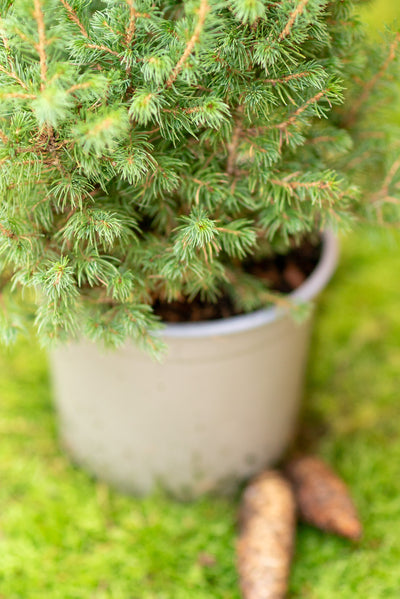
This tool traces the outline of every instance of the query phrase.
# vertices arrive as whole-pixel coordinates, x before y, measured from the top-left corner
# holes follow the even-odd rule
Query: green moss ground
[[[74,467],[58,447],[45,357],[34,344],[27,342],[0,356],[0,599],[239,599],[234,563],[235,501],[206,498],[193,504],[178,504],[158,495],[142,501],[121,496]],[[296,554],[291,580],[291,599],[355,599],[395,599],[400,596],[400,286],[400,245],[382,234],[360,233],[343,240],[342,261],[333,282],[322,298],[315,331],[302,426],[318,450],[348,481],[365,525],[365,537],[357,547],[303,526],[298,531]],[[213,567],[202,566],[198,556],[205,552],[216,558]],[[392,14],[400,9],[393,6]]]
[[[188,505],[177,504],[159,495],[142,501],[123,497],[74,468],[58,448],[45,358],[36,347],[27,343],[0,358],[0,599],[175,599],[238,598],[234,559],[235,501],[207,499]],[[400,249],[382,236],[360,234],[344,240],[340,267],[329,289],[325,293],[319,310],[307,385],[304,419],[318,449],[348,481],[365,522],[365,538],[358,547],[303,526],[299,531],[291,586],[292,598],[321,599],[364,597],[370,599],[398,598],[400,585],[400,401],[400,287],[397,274],[400,269]],[[203,568],[197,560],[202,551],[215,556],[216,565]]]

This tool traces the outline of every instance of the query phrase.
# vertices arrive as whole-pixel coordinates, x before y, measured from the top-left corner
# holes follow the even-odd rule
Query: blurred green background
[[[239,599],[234,552],[237,501],[203,499],[189,505],[175,503],[158,494],[145,500],[123,497],[74,467],[58,447],[45,355],[32,343],[26,342],[0,356],[0,599]],[[303,418],[303,435],[312,438],[317,452],[326,458],[348,482],[365,524],[365,537],[357,546],[302,525],[299,529],[290,587],[291,599],[355,599],[394,599],[400,596],[400,286],[400,245],[383,233],[359,232],[343,239],[342,259],[337,274],[322,299],[313,342]],[[377,35],[377,28],[400,14],[400,2],[381,0],[362,9],[373,35]],[[210,557],[210,565],[204,565],[204,553]]]

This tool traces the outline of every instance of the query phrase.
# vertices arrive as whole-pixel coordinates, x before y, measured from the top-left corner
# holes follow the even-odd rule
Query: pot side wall
[[[267,324],[244,332],[196,338],[168,337],[169,353],[163,363],[156,363],[133,346],[129,345],[115,352],[104,353],[91,343],[75,343],[57,348],[50,354],[57,407],[60,418],[60,432],[64,444],[76,461],[104,480],[129,493],[148,494],[159,484],[177,498],[192,498],[209,491],[230,492],[243,480],[279,459],[292,437],[299,405],[310,335],[311,318],[299,325],[290,316],[284,315]]]

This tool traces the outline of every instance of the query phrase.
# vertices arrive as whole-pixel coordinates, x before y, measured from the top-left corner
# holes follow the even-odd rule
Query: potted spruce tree
[[[309,302],[331,277],[337,255],[333,231],[374,214],[381,222],[396,219],[396,180],[399,163],[389,152],[390,135],[370,111],[388,100],[400,36],[388,33],[388,47],[368,48],[350,0],[192,0],[130,0],[95,2],[84,0],[17,0],[2,2],[0,30],[0,244],[3,292],[2,339],[11,342],[33,315],[39,339],[55,347],[50,352],[63,440],[76,459],[104,478],[134,492],[146,492],[159,482],[178,496],[227,487],[280,457],[292,433],[301,387],[311,319]],[[365,173],[383,174],[382,185],[375,189]]]

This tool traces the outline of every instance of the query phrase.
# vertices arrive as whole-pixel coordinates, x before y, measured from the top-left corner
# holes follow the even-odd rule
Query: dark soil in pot
[[[278,254],[264,259],[258,262],[250,261],[244,263],[244,270],[264,281],[271,291],[287,294],[299,287],[314,270],[320,258],[322,249],[322,241],[317,245],[306,239],[302,244],[283,255]],[[220,319],[242,314],[243,312],[237,310],[229,296],[223,296],[214,304],[208,303],[196,298],[192,302],[178,301],[167,303],[157,302],[154,306],[155,313],[159,315],[164,322],[195,322]]]

